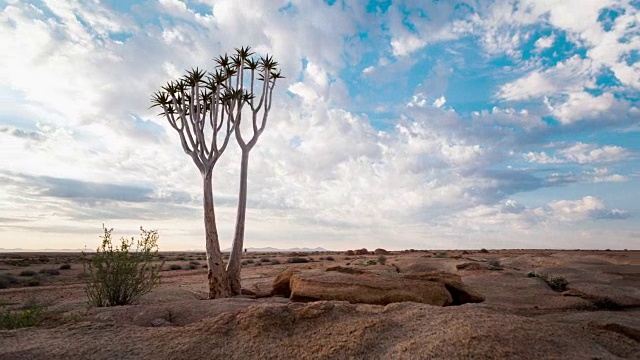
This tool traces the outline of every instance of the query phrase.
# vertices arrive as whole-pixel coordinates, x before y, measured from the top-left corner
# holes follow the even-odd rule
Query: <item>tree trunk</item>
[[[246,214],[247,192],[248,166],[249,152],[243,150],[241,160],[240,185],[235,233],[232,246],[232,249],[227,267],[227,273],[230,289],[235,294],[240,294],[241,288],[241,275],[240,271],[241,267],[241,257],[243,250],[244,235]]]
[[[210,168],[203,176],[204,202],[204,218],[206,238],[206,250],[208,271],[209,299],[221,298],[228,297],[232,295],[224,265],[222,254],[220,248],[215,216],[212,189],[212,172]]]

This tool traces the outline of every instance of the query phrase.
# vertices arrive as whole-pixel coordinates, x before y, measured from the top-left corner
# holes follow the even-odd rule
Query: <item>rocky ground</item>
[[[331,359],[356,358],[370,359],[381,358],[513,358],[640,359],[640,251],[558,251],[406,251],[387,254],[385,265],[378,262],[379,255],[334,253],[314,254],[244,254],[243,287],[251,294],[228,299],[206,300],[206,273],[202,253],[163,253],[162,284],[135,305],[105,308],[87,307],[82,274],[81,256],[77,254],[0,254],[0,294],[0,315],[12,310],[41,309],[36,326],[10,330],[0,330],[0,359],[93,359],[308,358]],[[553,290],[544,280],[544,274],[567,280],[566,288]],[[274,289],[274,280],[286,269],[292,269],[288,278]],[[308,262],[288,263],[293,258],[312,260]],[[59,270],[66,263],[72,268]]]

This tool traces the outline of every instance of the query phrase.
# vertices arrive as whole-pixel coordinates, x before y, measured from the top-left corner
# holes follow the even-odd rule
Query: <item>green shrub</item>
[[[282,263],[277,259],[273,259],[269,262],[273,265],[276,265]]]
[[[40,274],[56,276],[54,275],[60,275],[60,273],[58,270],[54,269],[41,269],[39,272]]]
[[[26,286],[33,287],[41,285],[40,279],[36,277],[32,277],[26,282]]]
[[[444,258],[448,257],[447,253],[445,252],[436,252],[433,257],[438,258]]]
[[[542,279],[552,290],[560,292],[565,291],[568,284],[568,282],[565,278],[561,276],[551,275],[546,275],[548,274],[534,272],[532,271],[527,274],[528,277],[536,277]]]
[[[39,307],[22,310],[9,311],[9,310],[0,312],[0,328],[9,329],[9,330],[14,329],[34,326],[40,321],[44,312],[44,309]]]
[[[157,246],[158,234],[156,230],[144,230],[141,226],[141,239],[135,242],[133,238],[129,240],[121,238],[121,246],[113,246],[111,238],[112,229],[108,229],[103,227],[102,244],[98,247],[88,263],[84,263],[84,272],[88,274],[86,293],[90,304],[98,307],[130,304],[159,284],[160,280],[159,271],[163,265],[153,264],[153,260],[157,255],[158,250]]]
[[[545,282],[555,291],[561,292],[566,290],[568,284],[567,280],[564,277],[560,276],[551,275],[546,277]]]
[[[378,261],[370,259],[372,260],[368,260],[365,262],[364,263],[365,266],[376,265]]]
[[[8,288],[11,285],[19,283],[20,281],[19,279],[9,274],[2,274],[4,275],[0,275],[0,289]]]
[[[305,258],[299,257],[292,257],[287,260],[288,263],[305,263],[309,262],[309,260]]]
[[[71,269],[71,265],[67,263],[63,264],[59,267],[59,270],[67,270]]]
[[[384,265],[385,265],[387,260],[386,256],[381,254],[381,255],[378,256],[377,261],[379,264]]]
[[[183,268],[178,264],[171,264],[168,269],[171,270],[180,270]]]
[[[31,270],[24,270],[20,272],[19,276],[24,276],[22,277],[30,276],[34,276],[38,274],[35,271]]]
[[[489,269],[490,270],[502,270],[503,268],[503,267],[498,260],[494,259],[488,261]]]

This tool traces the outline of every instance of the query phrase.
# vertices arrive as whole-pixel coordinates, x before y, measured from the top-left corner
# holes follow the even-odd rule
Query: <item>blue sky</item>
[[[213,57],[247,44],[260,54],[273,54],[286,78],[278,83],[267,129],[250,157],[247,245],[251,247],[322,247],[338,250],[360,247],[396,249],[415,248],[638,248],[640,233],[640,2],[619,0],[425,1],[266,1],[205,0],[109,1],[0,0],[0,36],[4,50],[0,56],[0,248],[51,249],[95,247],[103,222],[119,235],[134,236],[139,226],[159,229],[161,250],[204,249],[201,184],[199,172],[181,150],[177,134],[149,107],[151,94],[192,67],[214,69]],[[232,145],[215,169],[214,188],[222,247],[229,247],[237,198],[239,149]]]

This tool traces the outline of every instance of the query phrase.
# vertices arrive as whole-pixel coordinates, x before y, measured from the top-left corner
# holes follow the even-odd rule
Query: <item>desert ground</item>
[[[394,251],[382,256],[372,253],[353,255],[342,252],[310,253],[244,253],[242,272],[244,295],[226,299],[207,300],[205,253],[187,252],[161,253],[159,261],[164,261],[161,285],[132,305],[100,308],[87,306],[82,253],[0,253],[0,314],[39,308],[34,326],[0,331],[0,359],[290,359],[383,359],[456,358],[493,359],[497,358],[542,359],[640,359],[640,251],[483,250]],[[449,289],[452,295],[439,306],[385,295],[389,286],[412,299],[425,279],[444,274],[460,281],[476,298],[456,305],[453,290],[441,284],[439,289]],[[322,285],[297,297],[293,278],[314,279],[335,279],[356,282]],[[274,289],[274,280],[287,269],[300,270],[291,279],[291,299]],[[553,290],[540,274],[567,280],[566,288]]]

